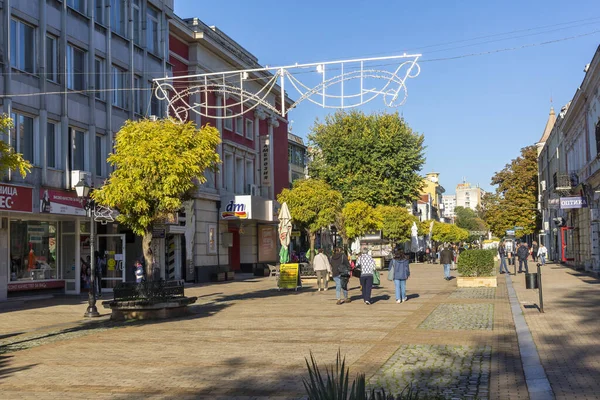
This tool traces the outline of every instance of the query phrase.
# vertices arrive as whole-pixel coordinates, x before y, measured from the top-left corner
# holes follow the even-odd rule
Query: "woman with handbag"
[[[331,273],[336,286],[336,294],[337,304],[339,305],[350,302],[348,295],[347,287],[350,276],[350,264],[347,257],[342,248],[338,247],[335,250],[330,262],[331,266]]]
[[[395,285],[395,291],[396,303],[401,303],[407,301],[406,292],[406,281],[410,276],[409,260],[401,250],[395,252],[394,258],[390,264],[389,268],[388,279],[389,279],[391,274]]]

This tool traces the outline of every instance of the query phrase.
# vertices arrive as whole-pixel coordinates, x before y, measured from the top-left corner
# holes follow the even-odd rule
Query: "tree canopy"
[[[414,132],[398,114],[379,113],[367,115],[359,111],[344,112],[340,111],[326,117],[323,123],[316,121],[308,137],[312,148],[312,159],[308,166],[310,176],[327,182],[332,188],[341,192],[345,203],[360,199],[373,207],[379,205],[394,205],[403,206],[418,196],[422,186],[422,178],[419,173],[425,160],[424,155],[423,136]]]
[[[517,227],[524,228],[515,232],[517,237],[533,233],[539,228],[539,216],[537,212],[538,184],[537,151],[535,146],[529,146],[521,149],[521,155],[513,160],[492,177],[491,184],[497,186],[494,193],[488,193],[483,196],[480,211],[484,220],[488,225],[495,236],[501,237],[505,236],[505,231]]]
[[[341,211],[343,221],[344,240],[352,240],[358,237],[363,236],[369,232],[379,229],[382,221],[379,213],[377,213],[375,209],[365,202],[360,200],[356,200],[346,204]]]
[[[192,122],[179,123],[172,119],[128,121],[116,135],[114,153],[109,155],[108,162],[116,168],[102,188],[93,192],[93,198],[100,204],[118,209],[119,213],[117,220],[130,228],[138,235],[143,236],[143,245],[148,273],[151,274],[152,256],[150,250],[150,244],[152,237],[152,226],[163,221],[167,214],[177,212],[182,206],[182,202],[190,198],[197,182],[203,183],[207,180],[202,173],[208,168],[216,169],[220,160],[216,148],[220,142],[218,129],[207,125],[199,129]]]
[[[466,229],[468,231],[487,231],[488,229],[485,223],[478,215],[475,211],[469,208],[458,206],[455,209],[456,218],[454,223],[460,228]]]
[[[376,209],[380,216],[382,233],[384,238],[387,238],[395,242],[402,242],[410,240],[411,236],[411,229],[413,222],[417,222],[417,218],[410,214],[405,207],[395,206],[387,206],[379,205]]]
[[[342,200],[342,195],[337,191],[332,189],[330,185],[320,180],[314,179],[302,179],[294,182],[292,189],[285,189],[277,196],[277,200],[281,203],[286,202],[289,208],[292,219],[294,222],[306,230],[309,236],[311,245],[311,256],[314,252],[314,247],[315,235],[317,231],[334,223],[341,208]]]
[[[13,122],[11,118],[5,114],[1,114],[0,117],[0,178],[9,170],[18,171],[23,178],[30,172],[32,166],[28,161],[24,159],[21,153],[15,152],[14,148],[8,144],[8,138],[10,134],[10,130],[13,126]]]

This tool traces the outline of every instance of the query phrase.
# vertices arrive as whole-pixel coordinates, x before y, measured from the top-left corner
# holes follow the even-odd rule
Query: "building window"
[[[13,113],[11,115],[13,122],[13,127],[11,130],[11,145],[17,153],[21,153],[24,159],[29,160],[33,165],[34,161],[34,119],[30,117]]]
[[[57,40],[55,37],[48,35],[46,38],[46,75],[47,79],[54,82],[58,82],[58,78],[57,74],[58,66],[57,68],[58,63]]]
[[[103,144],[104,144],[103,136],[97,134],[96,138],[95,149],[95,157],[96,169],[95,174],[100,177],[104,176],[104,167],[106,163],[104,152],[104,148]]]
[[[122,36],[125,36],[126,30],[126,13],[125,0],[111,0],[111,5],[110,9],[111,15],[111,27],[112,31]]]
[[[161,116],[161,112],[160,105],[158,98],[154,95],[153,84],[151,81],[148,83],[148,87],[153,89],[149,91],[150,99],[150,111],[151,115],[153,115],[159,117]]]
[[[67,0],[67,5],[77,11],[83,14],[85,14],[85,0]]]
[[[248,189],[248,194],[252,194],[251,189],[252,185],[254,185],[254,164],[252,160],[246,160],[245,177],[246,175],[246,186]]]
[[[141,45],[142,25],[142,18],[140,0],[133,0],[132,5],[132,12],[133,34],[133,39],[135,44]]]
[[[10,225],[10,258],[11,262],[10,271],[10,282],[27,281],[33,281],[58,278],[56,265],[57,255],[57,247],[56,222],[21,221],[17,220],[11,220]]]
[[[231,193],[234,189],[234,165],[233,156],[230,154],[225,154],[225,160],[224,167],[225,167],[223,172],[225,180],[225,190]]]
[[[595,132],[596,146],[597,154],[599,154],[600,152],[600,121],[598,121],[597,125],[596,123]]]
[[[133,102],[134,100],[133,108],[135,113],[142,115],[143,114],[142,99],[142,95],[141,80],[138,76],[134,76],[134,83]]]
[[[28,73],[34,73],[35,67],[35,42],[34,27],[12,18],[10,23],[11,47],[11,66]]]
[[[95,97],[101,100],[105,100],[106,78],[106,73],[105,60],[96,57],[95,62]]]
[[[159,42],[160,25],[159,24],[159,11],[148,5],[147,11],[147,15],[146,38],[147,43],[146,44],[148,51],[155,54],[160,55]]]
[[[50,168],[57,168],[57,142],[56,137],[57,133],[56,124],[52,122],[47,122],[46,141],[46,166]]]
[[[244,171],[244,160],[241,158],[236,158],[235,163],[235,192],[238,194],[244,194],[244,180],[245,176]]]
[[[71,141],[72,145],[71,150],[71,170],[85,170],[85,142],[86,136],[85,132],[74,129],[71,129]]]
[[[235,118],[235,131],[237,134],[241,135],[245,134],[243,132],[244,127],[243,124],[244,120],[242,116],[239,116]]]
[[[254,122],[250,119],[246,119],[246,124],[245,128],[246,130],[245,134],[247,139],[253,140]]]
[[[85,90],[85,52],[71,45],[67,45],[67,88],[74,90]]]
[[[103,25],[105,24],[105,20],[104,11],[105,7],[104,2],[109,0],[94,0],[95,2],[94,17],[96,22]]]
[[[122,69],[116,66],[112,66],[112,81],[113,85],[112,90],[113,90],[112,103],[115,106],[123,108],[126,106],[125,77],[126,72]]]
[[[233,131],[233,118],[231,117],[233,114],[232,110],[226,109],[225,116],[226,114],[226,118],[224,120],[224,128],[230,131]]]

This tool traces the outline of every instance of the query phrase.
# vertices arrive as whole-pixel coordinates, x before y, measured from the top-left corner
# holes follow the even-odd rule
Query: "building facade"
[[[456,206],[456,195],[443,195],[442,198],[443,207],[442,216],[446,222],[453,223],[455,219],[456,215],[454,210]]]
[[[423,180],[423,186],[420,194],[426,194],[430,196],[431,202],[431,211],[432,219],[439,220],[442,216],[442,212],[444,205],[442,201],[442,197],[446,190],[439,184],[439,173],[435,172],[430,172],[432,173],[427,173]]]
[[[288,160],[290,172],[289,181],[291,187],[294,181],[301,179],[305,179],[308,177],[307,162],[307,147],[301,137],[289,132],[288,135]]]
[[[481,198],[485,192],[478,186],[471,186],[471,184],[466,182],[462,182],[456,186],[456,203],[455,207],[459,207],[469,208],[476,211],[477,207],[481,202]]]
[[[190,112],[190,117],[198,126],[209,124],[219,129],[222,141],[218,149],[222,162],[218,172],[206,171],[207,182],[201,186],[195,195],[195,199],[186,210],[186,217],[195,228],[188,228],[186,252],[187,280],[194,274],[195,281],[208,281],[217,271],[226,270],[251,272],[264,263],[277,261],[277,221],[278,207],[276,195],[289,186],[288,149],[288,121],[262,107],[240,114],[239,98],[219,91],[209,91],[205,100],[202,93],[193,94],[198,99],[189,99],[190,103],[207,101],[215,117],[203,117]],[[175,17],[170,21],[169,47],[174,76],[181,76],[261,67],[255,57],[216,27],[207,25],[197,18],[183,19]],[[257,91],[261,88],[255,83],[271,75],[263,72],[253,72],[246,78],[251,90]],[[274,106],[279,101],[281,94],[278,86],[267,100]],[[286,96],[287,106],[292,103]]]
[[[85,275],[90,255],[89,237],[90,220],[72,188],[82,178],[97,188],[101,186],[111,171],[106,159],[113,146],[114,136],[126,120],[152,115],[164,116],[164,107],[152,94],[152,79],[169,75],[167,21],[173,17],[173,0],[47,0],[15,1],[5,0],[0,3],[0,66],[3,76],[0,80],[0,111],[13,117],[14,129],[2,138],[32,163],[33,169],[24,179],[9,170],[0,184],[3,200],[0,205],[0,297],[43,289],[54,289],[68,293],[79,293],[86,285]],[[123,227],[105,220],[106,224],[97,224],[98,249],[109,258],[103,286],[109,289],[132,273],[127,268],[140,253],[140,241]]]

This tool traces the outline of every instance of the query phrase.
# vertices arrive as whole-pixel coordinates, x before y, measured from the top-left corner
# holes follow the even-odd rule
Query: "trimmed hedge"
[[[486,250],[475,249],[471,250],[467,250],[460,254],[458,262],[458,271],[461,276],[468,277],[489,276],[493,276],[494,264],[494,256],[496,252],[495,250]]]

